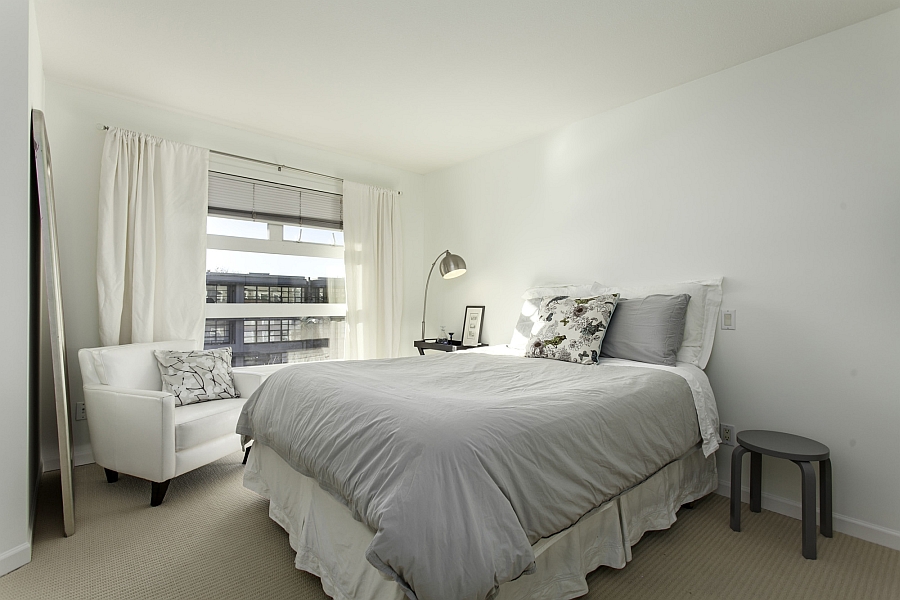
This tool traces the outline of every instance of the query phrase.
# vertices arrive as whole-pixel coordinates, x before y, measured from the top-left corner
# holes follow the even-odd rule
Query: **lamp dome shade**
[[[467,267],[463,258],[457,255],[451,253],[447,253],[440,263],[440,272],[443,278],[448,279],[454,278],[463,275],[466,271]]]

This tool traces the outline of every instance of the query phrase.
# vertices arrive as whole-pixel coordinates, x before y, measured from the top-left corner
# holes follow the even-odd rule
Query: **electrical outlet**
[[[82,420],[86,420],[86,411],[84,402],[77,402],[75,406],[76,410],[75,411],[75,420],[78,421]]]
[[[733,446],[736,444],[736,430],[734,426],[725,424],[720,424],[720,436],[722,443],[726,445]]]

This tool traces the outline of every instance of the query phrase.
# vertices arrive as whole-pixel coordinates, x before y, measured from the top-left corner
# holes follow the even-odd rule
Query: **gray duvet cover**
[[[679,375],[666,371],[622,366],[584,365],[548,360],[469,353],[382,360],[310,363],[286,367],[267,379],[245,404],[236,430],[275,450],[284,460],[347,505],[354,517],[371,527],[375,535],[365,557],[382,572],[396,580],[412,600],[491,599],[500,585],[534,570],[533,543],[573,525],[584,514],[651,475],[700,441],[697,412],[689,385]]]

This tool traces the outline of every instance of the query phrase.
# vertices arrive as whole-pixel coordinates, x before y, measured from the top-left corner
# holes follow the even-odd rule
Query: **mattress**
[[[442,598],[493,598],[502,584],[535,572],[534,545],[568,528],[612,498],[644,481],[701,441],[704,455],[712,442],[702,424],[710,416],[694,387],[706,378],[687,369],[665,371],[620,363],[591,366],[515,357],[462,353],[420,358],[302,365],[286,368],[269,378],[245,404],[237,429],[273,450],[297,472],[311,477],[374,533],[365,555],[368,562],[396,581],[409,598],[423,600]]]
[[[588,592],[586,575],[601,566],[623,568],[631,558],[631,548],[647,531],[667,529],[675,520],[678,507],[713,492],[718,486],[715,456],[706,458],[698,446],[636,486],[590,512],[571,527],[532,545],[536,563],[535,572],[499,586],[498,600],[563,600],[580,597]],[[315,480],[300,474],[268,447],[257,442],[250,454],[244,476],[245,487],[269,499],[269,514],[288,534],[291,547],[296,551],[295,567],[320,577],[324,592],[336,600],[405,600],[406,594],[394,581],[386,578],[364,558],[374,534],[367,526],[353,518],[346,506],[319,487]]]

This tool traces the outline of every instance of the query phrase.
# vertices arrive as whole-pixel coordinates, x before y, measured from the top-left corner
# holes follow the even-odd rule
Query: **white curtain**
[[[349,359],[387,358],[399,356],[403,289],[402,284],[402,252],[398,192],[345,181],[343,185],[343,212],[347,300],[348,308],[347,319],[348,333],[345,357]]]
[[[111,127],[106,135],[101,161],[97,268],[101,344],[109,345],[181,339],[192,339],[202,348],[204,331],[206,226],[208,182],[208,150]]]

